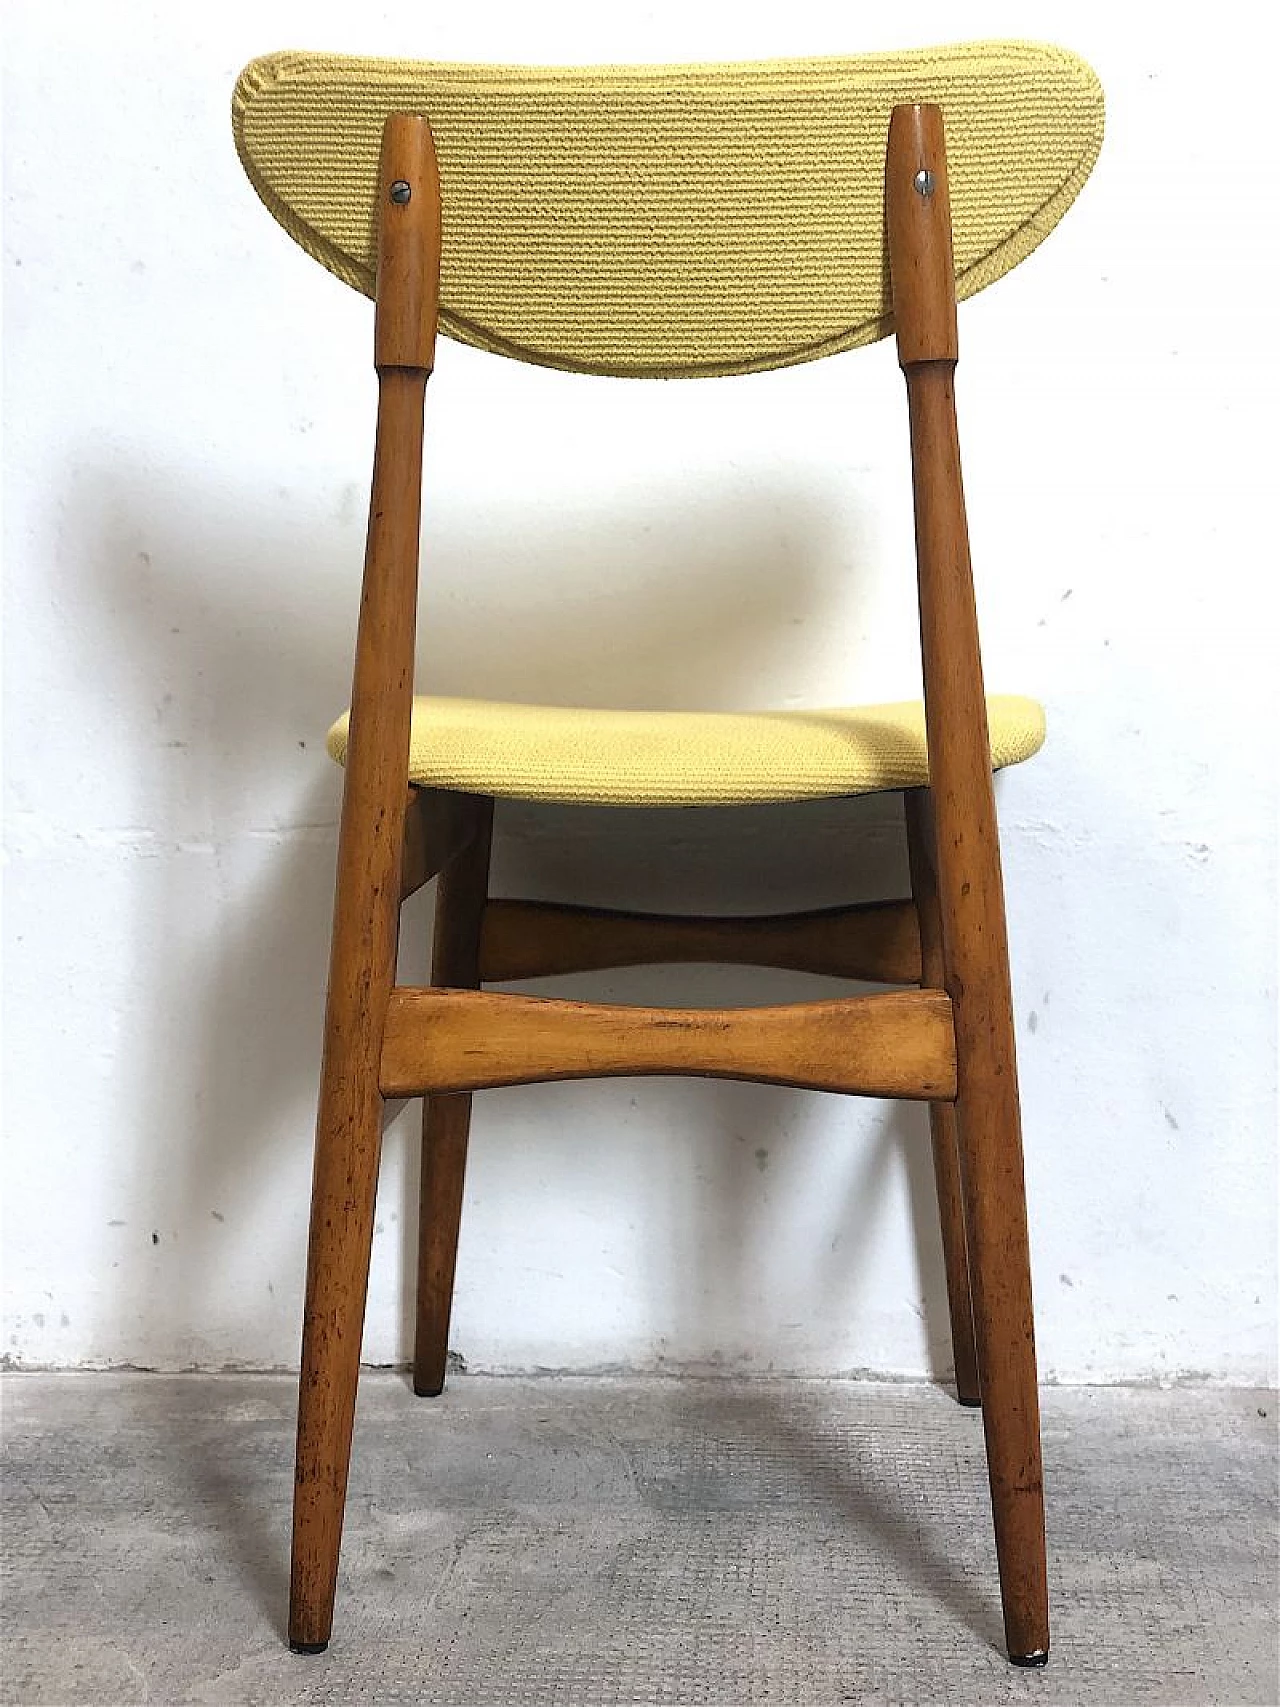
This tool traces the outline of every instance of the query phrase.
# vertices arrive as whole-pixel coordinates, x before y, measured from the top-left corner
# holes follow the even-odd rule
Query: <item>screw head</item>
[[[410,201],[412,193],[411,185],[406,180],[396,180],[390,187],[390,199],[394,204],[403,205]]]
[[[916,174],[913,181],[913,186],[917,193],[926,198],[930,197],[934,193],[935,181],[933,173],[928,168],[921,168]]]

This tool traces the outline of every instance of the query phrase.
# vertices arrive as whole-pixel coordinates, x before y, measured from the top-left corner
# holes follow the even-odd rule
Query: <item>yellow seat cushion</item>
[[[454,698],[420,697],[414,700],[408,776],[414,785],[507,798],[636,806],[688,806],[800,800],[918,787],[929,781],[923,705],[918,701],[850,708],[727,713],[646,712],[537,706]],[[1019,696],[990,696],[987,701],[993,769],[1016,764],[1036,754],[1045,737],[1045,715],[1038,702]],[[329,730],[327,749],[340,764],[346,757],[348,713]]]

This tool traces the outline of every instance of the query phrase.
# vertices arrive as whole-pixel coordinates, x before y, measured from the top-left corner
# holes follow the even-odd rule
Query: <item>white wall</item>
[[[1052,740],[1035,764],[1001,778],[1042,1353],[1049,1378],[1262,1380],[1275,1375],[1273,465],[1273,151],[1263,112],[1236,99],[1252,9],[1219,6],[1213,31],[1107,4],[922,4],[900,17],[803,0],[782,8],[674,4],[347,8],[326,0],[192,7],[27,0],[8,9],[6,246],[8,943],[4,1346],[14,1364],[283,1365],[295,1360],[339,778],[321,745],[349,678],[373,405],[369,306],[312,265],[272,223],[239,173],[226,111],[234,73],[252,55],[282,46],[514,61],[747,58],[1022,34],[1063,41],[1096,63],[1109,93],[1109,136],[1094,179],[1058,234],[1016,274],[962,310],[962,426],[991,685],[1041,694]],[[916,676],[902,395],[891,347],[787,373],[701,385],[587,381],[444,346],[433,387],[421,679],[438,690],[626,705],[814,704],[912,690]],[[918,1373],[948,1365],[923,1112],[763,1087],[641,1080],[493,1093],[479,1100],[453,1341],[473,1368],[681,1367]],[[896,820],[878,801],[681,817],[502,808],[496,870],[505,891],[712,909],[840,900],[862,846],[873,894],[902,881]],[[365,1355],[377,1362],[406,1356],[415,1120],[406,1114],[387,1138]],[[736,1001],[824,991],[815,980],[702,971],[695,998]],[[688,983],[667,970],[577,980],[574,990],[661,1001]],[[422,963],[428,909],[419,897],[409,957]]]

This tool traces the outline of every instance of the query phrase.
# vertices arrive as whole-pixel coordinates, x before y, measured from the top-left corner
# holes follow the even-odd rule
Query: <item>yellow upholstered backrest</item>
[[[426,113],[436,137],[444,205],[440,328],[457,339],[529,361],[583,371],[658,377],[722,374],[786,365],[869,343],[890,330],[883,220],[883,162],[890,109],[904,100],[940,103],[946,121],[958,291],[969,296],[1009,270],[1042,241],[1074,199],[1096,161],[1104,121],[1100,86],[1088,65],[1058,48],[1022,43],[997,43],[854,58],[718,65],[567,68],[481,67],[282,53],[254,61],[240,76],[233,99],[234,138],[246,171],[271,213],[310,254],[354,288],[373,294],[375,188],[381,127],[388,112]]]

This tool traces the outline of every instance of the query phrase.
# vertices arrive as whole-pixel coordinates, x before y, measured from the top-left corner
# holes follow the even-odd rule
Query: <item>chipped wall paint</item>
[[[278,45],[483,59],[668,59],[832,52],[1026,31],[1025,7],[921,5],[906,23],[803,0],[778,14],[733,7],[495,7],[436,15],[328,4],[100,7],[12,7],[7,124],[7,1013],[4,1351],[16,1364],[273,1367],[294,1361],[338,791],[321,743],[348,681],[372,414],[368,307],[294,251],[248,191],[231,150],[226,101],[241,62]],[[1092,185],[1045,251],[961,312],[966,465],[991,685],[1041,694],[1052,730],[1044,756],[1002,782],[1043,1367],[1052,1379],[1274,1379],[1274,651],[1260,621],[1267,386],[1222,326],[1220,254],[1196,232],[1234,230],[1232,323],[1246,326],[1275,230],[1252,217],[1262,116],[1194,129],[1180,122],[1234,37],[1090,3],[1040,7],[1033,31],[1092,57],[1110,91],[1110,137]],[[420,677],[440,691],[662,706],[803,705],[912,691],[916,676],[901,386],[889,347],[788,373],[702,385],[584,382],[444,345],[433,390]],[[715,1368],[915,1375],[947,1367],[946,1326],[922,1111],[732,1084],[643,1081],[495,1092],[479,1100],[453,1343],[471,1368]],[[900,828],[885,802],[674,817],[504,809],[496,867],[506,892],[711,910],[835,902],[861,860],[868,895],[902,883]],[[406,1356],[415,1163],[411,1112],[387,1136],[365,1352],[378,1363]],[[623,1000],[779,1001],[827,988],[802,977],[663,969],[546,986]],[[428,930],[424,896],[411,907],[405,963],[422,968]]]

